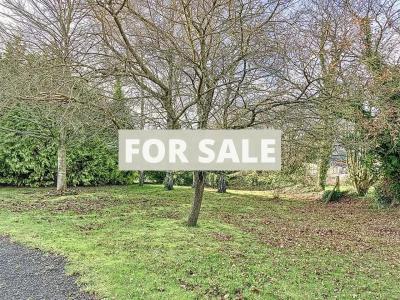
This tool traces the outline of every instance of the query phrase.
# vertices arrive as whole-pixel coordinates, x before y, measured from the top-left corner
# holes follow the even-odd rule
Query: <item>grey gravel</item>
[[[31,249],[10,241],[8,238],[0,236],[0,300],[6,300],[10,299],[15,300],[47,300],[80,299],[78,300],[95,299],[94,296],[88,294],[81,291],[76,283],[76,277],[65,275],[65,266],[66,262],[64,258],[51,254],[47,254],[39,250]]]

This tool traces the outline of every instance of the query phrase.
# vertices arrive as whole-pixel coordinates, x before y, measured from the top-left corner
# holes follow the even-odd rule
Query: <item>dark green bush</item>
[[[51,186],[55,184],[57,171],[57,139],[51,136],[51,131],[45,133],[42,126],[38,127],[29,118],[29,114],[22,109],[18,108],[11,111],[0,120],[1,129],[0,134],[0,185],[25,186]],[[69,143],[67,147],[67,181],[69,186],[112,184],[125,184],[133,181],[132,172],[122,172],[118,170],[117,151],[116,147],[110,148],[103,139],[91,137],[89,133],[83,132],[82,137]]]
[[[165,171],[146,171],[145,173],[145,177],[147,181],[149,181],[153,183],[157,183],[159,184],[163,183],[164,179],[165,179],[166,173]]]
[[[132,183],[134,178],[132,172],[123,172],[118,170],[117,155],[116,149],[109,149],[101,140],[96,140],[75,145],[71,148],[69,154],[67,152],[67,174],[68,184],[74,186],[102,185],[111,184],[123,184]]]
[[[181,171],[179,172],[175,172],[174,174],[174,178],[175,182],[177,185],[186,186],[191,186],[193,181],[193,172],[187,171]]]
[[[0,184],[4,185],[23,186],[51,186],[55,184],[57,169],[57,148],[54,142],[38,140],[28,136],[19,136],[14,134],[7,134],[8,139],[4,140],[0,145]],[[110,149],[100,140],[77,143],[67,148],[67,181],[69,186],[83,186],[109,184],[124,184],[131,183],[134,178],[131,172],[123,172],[118,170],[117,154],[116,149]]]
[[[14,133],[0,136],[1,141],[0,146],[0,184],[4,185],[27,186],[46,186],[53,185],[55,181],[57,160],[56,155],[56,149],[51,142],[39,140],[34,142],[32,138]]]
[[[384,206],[394,205],[400,203],[400,136],[395,139],[392,138],[390,132],[385,132],[384,134],[380,135],[378,141],[379,143],[374,153],[380,162],[380,166],[381,178],[375,186],[375,190],[374,197],[378,204]]]

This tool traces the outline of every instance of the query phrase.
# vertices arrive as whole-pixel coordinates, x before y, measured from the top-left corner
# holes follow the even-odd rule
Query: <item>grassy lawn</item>
[[[213,191],[206,191],[198,228],[187,228],[185,222],[190,207],[192,188],[178,187],[172,192],[164,191],[162,187],[149,185],[142,188],[137,186],[89,188],[80,189],[78,195],[54,196],[46,189],[0,189],[0,233],[31,246],[61,254],[69,258],[68,273],[79,274],[81,283],[100,298],[115,299],[303,299],[327,298],[348,299],[400,299],[400,210],[375,210],[364,200],[346,201],[325,205],[304,194],[275,198],[268,192],[231,191],[226,194],[218,194]]]

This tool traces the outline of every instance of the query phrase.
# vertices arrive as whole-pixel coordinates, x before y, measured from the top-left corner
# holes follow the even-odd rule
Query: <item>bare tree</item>
[[[243,128],[252,126],[258,122],[257,117],[270,108],[269,98],[265,94],[271,84],[265,77],[269,74],[262,62],[274,60],[273,47],[279,18],[285,18],[285,10],[288,6],[288,1],[249,1],[245,2],[224,0],[218,1],[187,1],[183,0],[169,1],[99,1],[91,2],[92,13],[99,25],[97,34],[101,37],[109,52],[121,65],[127,77],[131,78],[137,87],[157,101],[161,106],[166,117],[166,128],[173,129],[184,127],[196,129],[219,128],[215,116],[220,113],[220,107],[225,105],[225,116],[232,116],[231,120],[225,120],[226,128]],[[203,196],[205,175],[204,171],[195,171],[195,190],[192,210],[188,222],[190,226],[196,226]]]
[[[58,142],[59,146],[58,159],[57,190],[61,192],[66,191],[66,137],[67,139],[66,128],[68,124],[69,112],[75,109],[74,101],[76,97],[80,79],[77,72],[77,68],[84,58],[83,54],[87,43],[87,35],[85,25],[86,11],[81,0],[69,0],[63,1],[51,0],[25,1],[12,0],[8,1],[1,1],[2,15],[6,18],[5,31],[9,36],[19,36],[24,42],[28,50],[44,57],[49,60],[36,71],[41,72],[50,76],[47,80],[40,79],[37,86],[26,89],[21,88],[16,91],[16,98],[32,101],[39,105],[59,105],[60,109],[57,115],[59,130]]]

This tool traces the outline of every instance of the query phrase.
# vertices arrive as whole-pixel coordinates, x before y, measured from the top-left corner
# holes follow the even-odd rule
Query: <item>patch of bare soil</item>
[[[225,213],[221,216],[225,222],[238,226],[243,230],[257,236],[261,241],[276,247],[287,248],[300,246],[305,249],[316,250],[320,249],[333,251],[358,253],[362,255],[367,253],[380,254],[384,251],[386,257],[400,261],[400,210],[396,209],[388,210],[372,209],[367,201],[357,200],[348,198],[342,201],[326,205],[319,201],[304,201],[303,205],[291,207],[284,215],[266,211],[243,214],[239,216]]]

